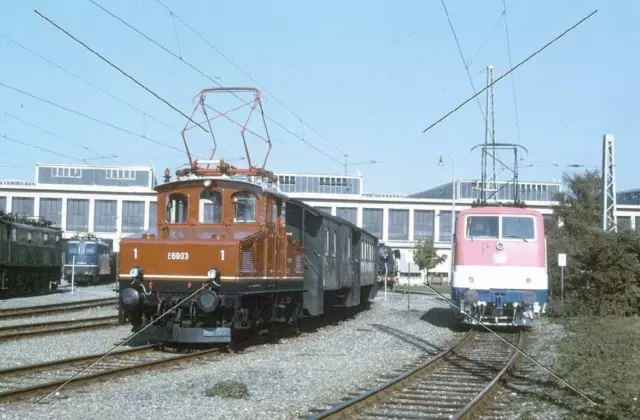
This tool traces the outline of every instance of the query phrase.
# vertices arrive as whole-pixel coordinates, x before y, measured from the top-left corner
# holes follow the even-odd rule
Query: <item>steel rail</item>
[[[89,318],[74,320],[57,321],[5,326],[0,327],[0,341],[6,340],[23,338],[40,335],[46,335],[68,331],[76,331],[88,329],[94,329],[117,326],[118,315],[110,315],[101,317]]]
[[[436,364],[447,356],[453,353],[474,337],[475,331],[469,331],[457,342],[452,346],[441,352],[429,360],[391,380],[386,382],[379,386],[345,402],[319,413],[311,418],[315,420],[324,419],[329,419],[348,418],[356,414],[359,410],[380,400],[399,388],[405,387],[414,380],[427,369],[433,368]]]
[[[504,377],[506,373],[514,367],[519,357],[520,352],[516,350],[507,363],[487,386],[471,401],[457,413],[449,418],[452,420],[461,420],[470,417],[470,416],[474,409],[478,407],[481,401],[487,401],[492,392],[496,390],[496,386]],[[516,346],[520,349],[526,346],[528,338],[528,334],[526,332],[520,331],[518,341]]]
[[[0,401],[5,402],[17,400],[52,390],[66,382],[69,375],[68,367],[87,363],[99,359],[103,354],[91,355],[20,367],[0,370],[0,388],[10,388],[0,392]],[[156,345],[148,345],[137,348],[129,349],[113,353],[104,359],[106,367],[99,371],[79,376],[66,387],[73,387],[79,384],[84,384],[96,380],[157,367],[203,356],[215,354],[221,354],[224,348],[217,348],[207,349],[185,354],[175,354],[159,352]],[[30,373],[37,377],[34,381],[38,382],[38,375],[44,372],[50,373],[59,369],[64,378],[30,385]],[[136,359],[132,357],[128,361],[133,361],[133,364],[124,366],[116,364],[126,362],[127,356],[134,356],[137,354],[159,356],[166,356],[153,360],[136,363]],[[28,386],[19,386],[20,379],[24,379]],[[100,364],[96,364],[96,369],[100,369]],[[10,385],[3,385],[8,381]]]
[[[426,415],[430,418],[457,419],[468,418],[471,413],[480,408],[480,402],[487,401],[498,383],[513,366],[518,358],[519,351],[511,350],[508,357],[504,356],[508,360],[501,361],[498,348],[486,358],[487,351],[491,349],[490,341],[493,335],[470,331],[452,346],[424,363],[362,394],[310,417],[312,419],[331,419],[375,416],[379,418],[404,418],[402,414],[392,412],[400,410],[413,410],[422,411],[421,415]],[[392,413],[369,413],[377,404],[396,406],[381,408]],[[521,348],[526,342],[527,332],[519,331],[517,347]],[[488,340],[471,349],[470,355],[462,355],[476,338],[480,340]],[[446,377],[444,388],[426,389],[435,385]],[[490,373],[492,378],[487,378],[488,383],[480,389],[476,389]],[[419,388],[423,387],[423,391],[410,389],[415,385]],[[440,394],[443,401],[433,400]],[[491,366],[496,363],[500,363],[503,367]],[[429,386],[431,380],[435,381]]]
[[[83,368],[87,365],[102,358],[102,360],[87,370],[87,374],[81,374],[68,384],[65,388],[72,388],[79,384],[83,384],[105,378],[152,369],[161,366],[168,365],[204,356],[219,355],[230,353],[247,348],[251,346],[298,335],[298,331],[289,330],[254,338],[242,343],[194,351],[190,353],[174,353],[160,350],[163,346],[155,344],[142,346],[116,351],[105,357],[103,353],[77,357],[0,370],[0,402],[5,402],[21,400],[27,397],[52,391],[68,381],[70,376],[69,367]],[[143,357],[158,357],[154,360],[146,361],[123,366],[122,363],[137,361],[134,357],[139,354]],[[58,376],[65,379],[57,379],[44,383],[40,383],[45,372],[50,377],[54,376],[56,369],[60,371]],[[27,386],[20,386],[21,378],[23,383]]]
[[[57,304],[44,305],[12,308],[4,309],[0,310],[0,319],[4,319],[17,318],[48,314],[82,310],[99,306],[105,306],[117,304],[117,298],[106,298],[100,299],[78,301],[61,303]]]

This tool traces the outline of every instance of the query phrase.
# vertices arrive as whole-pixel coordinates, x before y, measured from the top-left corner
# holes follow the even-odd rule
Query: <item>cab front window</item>
[[[535,238],[534,223],[534,219],[531,217],[504,216],[502,220],[502,239],[521,239],[530,240]]]
[[[499,239],[499,216],[467,216],[467,222],[466,237],[472,239],[478,238],[489,239]]]
[[[166,221],[169,223],[185,223],[187,219],[188,203],[188,198],[185,194],[179,193],[175,193],[168,195],[167,199],[166,212]]]
[[[221,222],[222,216],[222,194],[218,191],[205,189],[200,194],[200,205],[199,218],[200,223],[211,224],[216,224]]]
[[[256,213],[257,199],[255,195],[245,192],[241,192],[233,195],[234,209],[234,221],[237,223],[251,223],[256,221]]]

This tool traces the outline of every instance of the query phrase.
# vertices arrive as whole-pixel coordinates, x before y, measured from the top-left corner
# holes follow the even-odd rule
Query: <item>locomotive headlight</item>
[[[469,277],[468,279],[469,283],[473,283],[475,281],[474,277]]]
[[[524,293],[522,299],[524,304],[526,305],[530,305],[536,302],[536,296],[535,292],[530,290]]]
[[[528,285],[529,284],[532,282],[532,279],[528,277],[527,277],[525,281]]]
[[[138,267],[135,267],[130,270],[130,274],[132,278],[136,278],[140,275],[141,271],[142,270]]]
[[[212,280],[216,279],[219,274],[219,270],[215,268],[211,268],[207,273],[207,277]]]
[[[220,300],[218,296],[215,292],[211,291],[204,291],[198,295],[197,302],[198,307],[203,311],[209,313],[215,310],[219,304]]]
[[[121,290],[120,295],[120,307],[126,311],[131,311],[137,308],[140,304],[144,302],[144,295],[140,294],[136,289],[129,287]]]

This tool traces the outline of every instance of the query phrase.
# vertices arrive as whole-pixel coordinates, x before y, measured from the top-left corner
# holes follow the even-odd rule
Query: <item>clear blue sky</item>
[[[420,132],[473,93],[440,1],[269,1],[189,1],[165,0],[165,4],[259,83],[356,162],[375,160],[383,163],[349,167],[363,172],[367,192],[414,192],[451,180],[450,170],[436,166],[439,154],[447,153],[456,159],[459,177],[480,177],[480,155],[469,150],[484,139],[484,123],[477,103],[471,102],[426,134]],[[520,132],[518,139],[511,81],[507,77],[496,85],[496,140],[520,143],[531,151],[523,165],[540,165],[521,169],[521,179],[540,181],[560,180],[563,170],[552,165],[578,163],[594,169],[601,166],[602,136],[606,131],[616,136],[617,184],[619,190],[640,186],[634,171],[638,154],[640,85],[637,81],[640,3],[633,1],[506,1],[513,65],[597,8],[599,13],[514,72]],[[85,0],[58,1],[28,0],[5,3],[0,19],[0,33],[59,64],[176,129],[181,129],[186,120],[35,14],[35,8],[89,45],[186,113],[190,113],[194,94],[213,83]],[[63,111],[0,86],[0,134],[78,159],[117,155],[113,160],[89,160],[94,164],[146,165],[152,160],[158,170],[177,167],[186,161],[185,153],[173,151]],[[180,134],[98,91],[0,37],[0,82],[182,149]],[[254,86],[253,82],[176,20],[177,38],[170,14],[155,0],[95,0],[225,86]],[[496,77],[510,69],[504,21],[502,0],[445,1],[467,62],[474,58],[469,69],[477,89],[485,83],[484,67],[491,63]],[[274,147],[268,168],[280,172],[342,173],[344,168],[273,124],[269,125]],[[0,177],[32,179],[35,162],[75,163],[70,159],[33,149],[1,138]],[[342,162],[343,155],[266,94],[265,111],[272,118]],[[240,155],[238,142],[219,138],[221,152],[228,158]],[[8,116],[5,112],[65,137],[70,143],[43,133]],[[88,151],[70,142],[85,144]]]

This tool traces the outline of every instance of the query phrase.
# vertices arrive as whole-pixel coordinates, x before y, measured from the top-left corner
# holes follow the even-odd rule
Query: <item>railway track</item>
[[[0,327],[0,341],[20,339],[34,336],[51,334],[60,332],[86,330],[87,329],[96,329],[117,326],[118,315],[84,319],[25,324]]]
[[[91,355],[19,367],[0,370],[0,402],[4,403],[31,397],[41,397],[54,390],[68,380],[85,366],[99,359],[103,354]],[[114,352],[86,370],[64,387],[65,390],[86,383],[106,378],[150,369],[196,358],[222,353],[225,348],[213,348],[185,353],[162,351],[157,345],[148,345]]]
[[[340,404],[312,416],[311,419],[331,419],[346,418],[369,419],[461,419],[466,418],[485,401],[508,370],[514,368],[518,353],[493,334],[470,331],[458,342],[432,359],[411,369],[373,389],[349,399]],[[518,333],[501,334],[507,341],[521,348],[526,345],[527,333],[523,331]]]
[[[102,306],[117,305],[117,298],[106,298],[104,299],[100,299],[79,301],[56,304],[45,305],[15,308],[0,310],[0,319],[11,319],[45,315],[66,312],[75,311]]]

